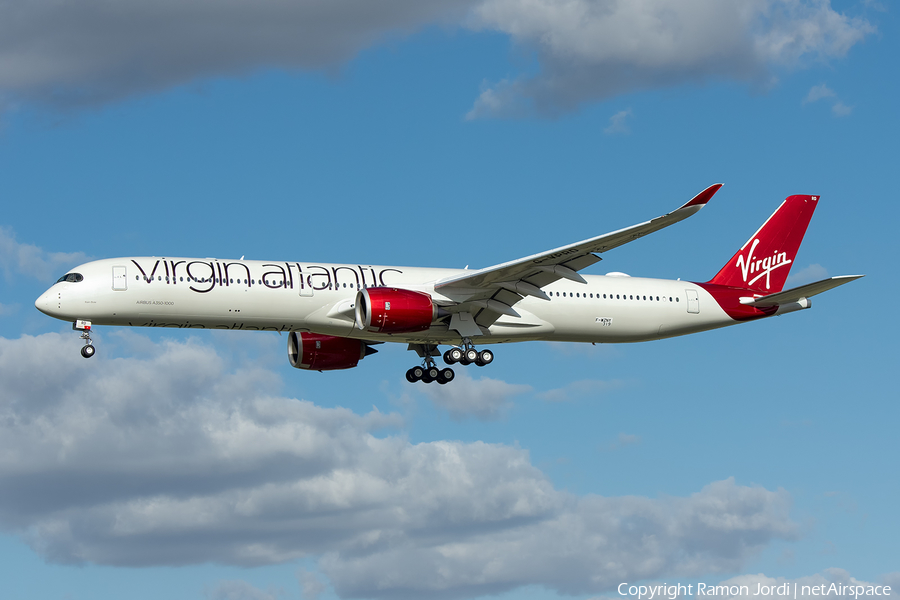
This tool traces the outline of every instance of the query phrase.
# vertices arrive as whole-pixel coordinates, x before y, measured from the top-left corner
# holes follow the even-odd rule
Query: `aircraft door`
[[[112,289],[115,291],[123,291],[127,290],[126,266],[112,266],[112,278],[113,282]]]
[[[686,290],[687,300],[687,312],[694,314],[699,314],[700,311],[698,294],[696,290],[690,289]]]
[[[310,283],[309,278],[301,274],[299,278],[299,295],[302,297],[311,297],[315,294],[312,286]]]

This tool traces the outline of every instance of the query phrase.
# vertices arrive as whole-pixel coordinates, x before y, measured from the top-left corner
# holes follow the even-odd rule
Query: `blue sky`
[[[0,2],[0,88],[0,575],[3,598],[261,600],[279,598],[615,598],[618,582],[861,581],[899,585],[896,368],[897,206],[892,174],[899,159],[896,7],[886,2],[659,0],[617,4],[606,0],[328,3],[225,3],[132,1],[115,7],[92,0],[77,10],[40,0],[23,9]],[[669,211],[716,181],[726,185],[698,216],[604,255],[590,271],[707,281],[788,194],[822,195],[794,268],[795,281],[862,272],[868,277],[813,299],[813,310],[684,338],[635,345],[591,346],[539,343],[498,346],[492,366],[460,368],[453,386],[409,385],[402,374],[417,361],[404,347],[383,347],[353,370],[320,374],[291,370],[278,334],[97,329],[97,357],[81,360],[76,333],[32,308],[34,299],[67,269],[89,259],[133,255],[206,256],[453,267],[484,267],[633,224]]]

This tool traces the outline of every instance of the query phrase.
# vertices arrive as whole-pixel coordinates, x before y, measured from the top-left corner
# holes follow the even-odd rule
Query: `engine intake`
[[[323,371],[345,369],[356,367],[359,361],[366,356],[378,352],[365,342],[361,340],[310,333],[303,333],[291,332],[288,336],[288,355],[291,366],[299,369]]]
[[[422,292],[396,288],[374,287],[361,290],[357,293],[355,314],[357,327],[361,330],[380,333],[403,333],[427,330],[438,316],[438,310],[430,295]]]

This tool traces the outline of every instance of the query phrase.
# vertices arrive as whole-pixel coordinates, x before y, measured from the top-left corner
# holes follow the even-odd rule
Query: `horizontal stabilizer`
[[[862,277],[865,275],[853,275],[851,276],[838,276],[805,285],[773,294],[768,295],[756,298],[747,297],[740,300],[742,304],[749,305],[759,308],[774,307],[802,300],[824,292]]]

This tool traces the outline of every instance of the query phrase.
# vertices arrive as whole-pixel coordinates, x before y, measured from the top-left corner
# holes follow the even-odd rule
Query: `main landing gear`
[[[433,357],[441,355],[436,345],[415,345],[411,344],[409,349],[414,350],[423,358],[423,364],[409,369],[406,373],[407,380],[411,383],[422,381],[427,384],[435,381],[442,385],[450,382],[456,377],[452,368],[439,369],[436,365]],[[443,354],[443,360],[448,366],[457,363],[464,365],[475,364],[479,366],[485,366],[493,361],[494,357],[492,351],[488,350],[477,351],[469,338],[464,338],[461,347],[452,347]]]
[[[446,364],[451,365],[457,363],[466,366],[473,363],[479,366],[485,366],[491,363],[494,358],[492,351],[486,349],[479,352],[475,349],[474,345],[469,338],[464,338],[463,343],[461,347],[452,347],[443,354],[443,358]]]
[[[440,355],[436,345],[426,344],[410,344],[409,349],[416,351],[423,360],[422,365],[411,368],[406,373],[407,380],[411,383],[422,381],[425,383],[431,383],[435,381],[442,385],[451,382],[455,377],[455,373],[451,368],[439,369],[436,365],[433,357]]]
[[[95,353],[95,347],[93,346],[90,333],[91,329],[91,321],[78,320],[73,323],[73,330],[82,331],[80,338],[86,341],[80,352],[83,358],[91,358]]]

